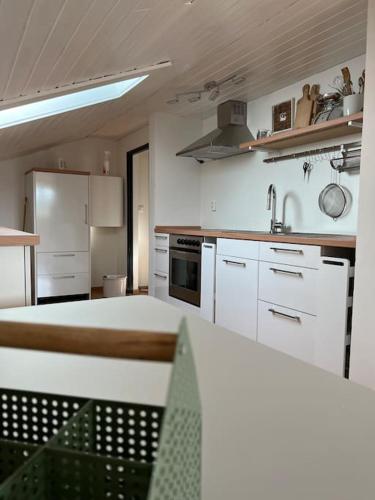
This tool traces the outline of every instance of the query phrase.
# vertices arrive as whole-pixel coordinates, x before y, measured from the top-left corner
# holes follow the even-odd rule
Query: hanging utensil
[[[364,93],[365,85],[365,70],[363,70],[362,74],[359,78],[358,82],[359,86],[359,93],[362,94]]]
[[[335,182],[332,182],[325,187],[322,191],[319,196],[319,207],[322,212],[330,217],[335,220],[346,215],[349,211],[351,207],[352,198],[350,193],[348,189]]]
[[[343,92],[344,90],[344,95],[352,95],[353,93],[353,89],[352,87],[353,83],[352,83],[350,71],[348,67],[345,67],[341,69],[343,77],[344,83],[344,87]]]

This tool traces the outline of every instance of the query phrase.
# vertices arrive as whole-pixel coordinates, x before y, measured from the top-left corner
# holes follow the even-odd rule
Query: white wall
[[[111,175],[121,175],[118,156],[118,144],[113,141],[96,138],[87,138],[87,139],[59,145],[36,153],[0,162],[0,225],[22,229],[23,219],[24,187],[24,173],[34,167],[54,168],[58,166],[58,158],[65,159],[67,168],[78,170],[89,171],[94,174],[100,174],[105,150],[111,151]],[[92,278],[93,286],[100,286],[103,274],[123,272],[125,260],[120,247],[122,240],[123,229],[94,228],[91,232],[93,238],[92,253]]]
[[[197,139],[202,135],[202,121],[194,119],[187,119],[165,113],[157,113],[151,116],[150,125],[150,236],[153,232],[155,225],[200,225],[200,166],[195,160],[188,158],[175,157],[177,152]],[[154,296],[154,276],[150,275],[149,282],[149,293]],[[150,252],[150,269],[154,268],[153,256],[155,252]]]
[[[144,151],[133,156],[133,247],[134,251],[133,256],[133,289],[136,290],[140,287],[148,286],[149,272],[149,178],[149,151]]]
[[[155,113],[150,120],[150,179],[151,201],[151,225],[199,225],[200,221],[200,166],[195,160],[188,158],[175,157],[177,152],[197,139],[202,135],[202,121],[195,119],[189,119],[163,113]]]
[[[341,183],[351,191],[353,198],[353,208],[347,216],[335,222],[320,212],[318,205],[318,197],[321,190],[332,181],[332,170],[327,160],[316,161],[308,183],[304,181],[302,167],[304,159],[280,162],[274,165],[264,164],[262,160],[268,154],[257,152],[239,157],[204,164],[201,168],[201,222],[203,227],[238,229],[269,230],[270,214],[266,209],[266,200],[267,188],[271,182],[276,185],[278,203],[277,212],[280,220],[285,205],[285,222],[295,231],[327,232],[332,233],[355,233],[357,225],[357,214],[359,179],[359,174],[350,175],[344,172],[341,176]],[[365,65],[365,57],[361,56],[324,72],[310,77],[293,85],[248,103],[248,126],[255,137],[258,129],[272,129],[272,105],[293,97],[297,99],[302,96],[302,87],[304,83],[320,83],[322,92],[331,91],[329,86],[342,67],[348,65],[352,72],[353,80],[355,84]],[[204,121],[205,134],[216,127],[216,115]],[[216,213],[210,210],[210,200],[216,201]],[[358,139],[354,136],[346,138],[345,142]],[[329,145],[338,141],[331,141],[324,145]]]
[[[366,76],[365,114],[364,118],[363,143],[358,224],[358,235],[356,259],[356,269],[354,299],[350,378],[355,381],[375,389],[375,330],[372,310],[374,306],[375,290],[375,269],[374,265],[375,247],[375,195],[374,145],[375,111],[375,95],[373,91],[375,87],[375,0],[369,0]]]
[[[119,146],[119,151],[120,167],[123,173],[124,177],[126,177],[126,156],[127,152],[135,149],[141,146],[143,146],[149,142],[149,127],[147,126],[126,136],[118,142]]]

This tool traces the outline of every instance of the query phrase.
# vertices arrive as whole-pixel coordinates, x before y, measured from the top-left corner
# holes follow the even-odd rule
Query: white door
[[[36,231],[40,236],[40,244],[37,248],[37,252],[89,251],[88,201],[88,175],[81,175],[56,173],[36,172],[35,177],[35,209]]]
[[[225,256],[217,256],[216,267],[216,324],[237,332],[251,339],[256,340],[257,332],[257,299],[258,277],[258,261],[248,259]]]

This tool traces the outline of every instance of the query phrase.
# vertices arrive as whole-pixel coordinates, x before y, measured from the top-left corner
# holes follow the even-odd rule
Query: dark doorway
[[[138,273],[138,269],[134,269],[134,232],[138,230],[134,226],[134,194],[133,190],[134,184],[134,169],[136,166],[138,155],[149,150],[149,143],[132,150],[127,153],[127,233],[127,273],[128,277],[127,284],[127,293],[132,294],[138,291],[139,287],[138,280],[138,276],[134,276],[134,271]],[[138,239],[136,233],[136,239]]]

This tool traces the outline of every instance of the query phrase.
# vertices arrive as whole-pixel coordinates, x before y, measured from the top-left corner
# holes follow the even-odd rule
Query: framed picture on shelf
[[[292,129],[294,124],[295,110],[295,98],[275,105],[272,108],[272,133],[276,133]]]

